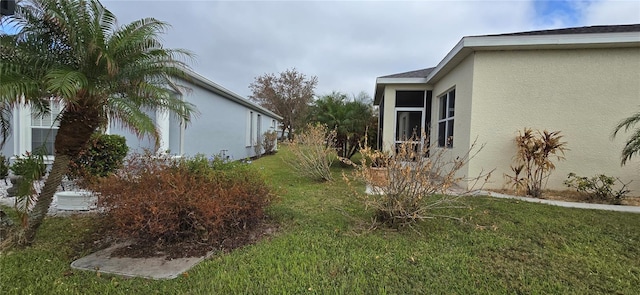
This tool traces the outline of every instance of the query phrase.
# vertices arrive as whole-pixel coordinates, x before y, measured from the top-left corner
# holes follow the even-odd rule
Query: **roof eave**
[[[430,74],[426,77],[427,83],[435,83],[450,70],[463,60],[466,56],[475,51],[486,50],[516,50],[549,49],[582,48],[625,47],[640,47],[640,34],[637,32],[626,32],[622,33],[598,33],[569,35],[565,34],[551,35],[515,36],[477,36],[463,37]]]

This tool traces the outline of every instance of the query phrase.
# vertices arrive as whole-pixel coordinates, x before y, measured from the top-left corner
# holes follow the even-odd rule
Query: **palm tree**
[[[340,156],[346,158],[350,158],[357,152],[357,148],[362,144],[367,132],[371,127],[373,112],[369,104],[362,99],[349,100],[346,94],[338,92],[334,92],[328,95],[325,95],[316,100],[310,109],[309,120],[315,122],[327,125],[328,128],[336,130],[336,145]],[[366,94],[360,94],[365,96],[366,100]]]
[[[188,67],[182,60],[192,56],[184,50],[164,49],[158,37],[169,25],[152,18],[142,19],[120,27],[116,24],[116,17],[97,0],[26,0],[20,2],[13,16],[6,16],[1,20],[19,30],[13,35],[4,34],[0,36],[0,102],[2,107],[12,109],[17,106],[28,105],[37,113],[48,113],[50,102],[61,103],[64,107],[59,117],[59,128],[54,144],[55,160],[30,217],[28,225],[21,234],[19,244],[26,245],[33,241],[37,229],[42,222],[62,177],[66,173],[70,159],[76,156],[94,132],[107,125],[109,121],[118,123],[141,137],[148,136],[158,141],[159,135],[152,120],[145,112],[149,110],[167,111],[186,122],[195,114],[195,107],[173,96],[176,79],[187,79],[185,71]]]
[[[631,159],[635,154],[640,155],[640,126],[633,131],[631,136],[626,143],[623,149],[622,154],[621,165],[625,165],[627,161]],[[617,125],[612,136],[615,137],[617,133],[623,129],[626,133],[630,129],[637,124],[640,124],[640,111],[623,120]]]

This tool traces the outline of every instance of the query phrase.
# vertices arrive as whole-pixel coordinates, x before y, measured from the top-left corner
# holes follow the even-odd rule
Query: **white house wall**
[[[246,139],[247,123],[246,116],[248,112],[254,112],[254,135],[257,139],[257,114],[261,115],[260,129],[262,133],[275,129],[270,127],[273,118],[257,110],[251,109],[197,86],[192,86],[192,92],[186,95],[185,100],[195,104],[200,114],[187,127],[184,134],[184,154],[189,155],[200,153],[207,155],[216,155],[222,153],[236,160],[256,156],[253,145],[247,146]]]
[[[582,176],[601,174],[618,177],[626,182],[631,180],[632,195],[640,195],[640,157],[636,157],[624,167],[620,167],[620,152],[631,133],[621,133],[615,139],[611,139],[613,128],[623,119],[638,111],[640,104],[640,47],[617,49],[544,50],[530,51],[476,51],[470,134],[471,139],[476,137],[487,146],[472,163],[470,174],[476,173],[481,169],[496,168],[492,181],[488,186],[492,188],[501,188],[505,185],[504,173],[509,173],[515,151],[514,139],[518,131],[526,127],[543,130],[560,131],[570,150],[566,152],[566,161],[556,162],[556,168],[548,182],[548,189],[566,189],[563,183],[570,171]],[[461,123],[456,109],[456,128],[463,128]],[[448,85],[437,86],[437,90],[444,90]]]
[[[165,143],[161,150],[166,151],[173,155],[183,155],[192,156],[198,154],[203,154],[207,156],[222,155],[226,156],[230,159],[237,160],[255,156],[254,146],[258,139],[258,129],[263,133],[267,131],[275,131],[271,121],[276,119],[260,111],[246,107],[201,87],[189,84],[191,91],[185,94],[183,99],[195,105],[199,115],[193,117],[187,126],[186,130],[182,130],[180,119],[172,115],[168,116],[168,123],[160,128],[169,132],[162,136]],[[112,126],[110,130],[112,134],[119,134],[124,135],[132,152],[140,152],[144,149],[154,150],[154,143],[147,138],[140,140],[128,131]],[[254,117],[253,122],[254,137],[251,144],[247,144],[246,135],[249,130],[246,115],[252,112]],[[147,112],[152,119],[163,119],[163,116],[159,116],[154,112]],[[260,129],[257,125],[258,114],[261,116]]]
[[[224,151],[226,155],[231,155],[236,159],[248,156],[245,146],[245,116],[246,108],[220,96],[193,85],[191,93],[187,94],[186,100],[196,105],[200,115],[187,125],[185,132],[184,140],[185,154],[192,155],[199,153],[210,155],[214,155]]]
[[[155,151],[155,142],[146,136],[141,139],[139,138],[133,133],[127,129],[122,128],[119,123],[115,122],[110,123],[108,133],[111,134],[116,134],[124,136],[130,153],[142,153],[146,150],[153,152]],[[155,123],[156,115],[155,111],[147,110],[145,112]]]

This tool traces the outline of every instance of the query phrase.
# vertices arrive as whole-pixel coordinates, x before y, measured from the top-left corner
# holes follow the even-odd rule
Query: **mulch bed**
[[[115,257],[144,258],[157,257],[163,257],[170,259],[189,257],[200,257],[205,256],[212,251],[226,253],[238,248],[255,243],[263,239],[271,237],[277,232],[278,228],[276,223],[269,219],[265,219],[260,222],[247,229],[239,230],[230,233],[217,239],[204,242],[189,241],[177,243],[158,243],[154,244],[133,242],[114,251],[110,256]],[[77,247],[87,249],[88,248],[93,252],[103,249],[120,242],[125,242],[114,238],[116,235],[114,228],[102,226],[97,228]]]

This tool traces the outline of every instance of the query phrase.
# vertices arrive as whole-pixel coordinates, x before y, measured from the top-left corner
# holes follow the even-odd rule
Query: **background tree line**
[[[337,91],[316,98],[314,91],[318,81],[316,76],[309,77],[293,68],[277,74],[271,73],[256,77],[254,82],[249,87],[253,93],[249,96],[253,101],[283,117],[281,129],[282,133],[281,139],[287,138],[292,139],[295,133],[300,131],[309,124],[319,123],[327,125],[328,129],[336,131],[336,145],[339,156],[347,158],[351,158],[356,152],[359,146],[364,144],[367,137],[369,143],[374,142],[377,135],[377,120],[372,103],[371,97],[364,91],[350,98],[345,94]]]

